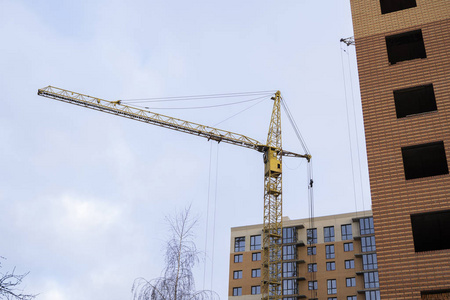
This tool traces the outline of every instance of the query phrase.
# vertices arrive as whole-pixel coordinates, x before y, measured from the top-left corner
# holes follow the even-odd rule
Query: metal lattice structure
[[[262,299],[276,300],[282,298],[282,268],[281,264],[282,258],[282,156],[307,158],[308,162],[312,157],[308,154],[299,154],[282,150],[281,133],[281,111],[280,106],[282,99],[278,90],[273,98],[274,102],[267,143],[263,144],[256,140],[243,135],[203,125],[163,115],[139,108],[123,104],[119,101],[110,101],[54,87],[50,86],[38,90],[38,95],[68,103],[158,126],[191,134],[219,142],[223,142],[255,150],[264,153],[264,217],[262,281]]]

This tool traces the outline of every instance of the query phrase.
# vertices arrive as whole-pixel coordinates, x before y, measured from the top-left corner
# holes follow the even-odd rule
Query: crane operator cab
[[[270,172],[270,176],[273,177],[278,177],[281,173],[282,171],[281,160],[278,159],[278,153],[280,150],[276,148],[269,147],[264,153],[265,175],[269,175],[269,170]]]

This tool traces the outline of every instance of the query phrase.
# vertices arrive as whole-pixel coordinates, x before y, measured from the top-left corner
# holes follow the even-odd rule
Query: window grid
[[[341,230],[342,240],[349,240],[353,239],[352,232],[352,225],[350,224],[344,224],[346,225],[341,225]]]
[[[311,246],[313,247],[308,247],[307,250],[307,255],[316,255],[316,246]]]
[[[368,273],[364,273],[364,287],[367,288],[378,288],[379,286],[378,272],[366,272]]]
[[[327,281],[327,292],[329,295],[332,294],[336,294],[337,292],[337,288],[336,279],[330,279],[328,280]]]
[[[291,260],[296,259],[296,246],[294,245],[286,245],[284,246],[283,247],[283,260]]]
[[[377,263],[377,255],[375,254],[364,254],[363,257],[363,270],[367,270],[376,269],[378,268]]]
[[[353,269],[355,268],[355,264],[353,259],[351,260],[345,260],[345,269]]]
[[[375,236],[371,236],[367,237],[362,237],[361,240],[361,248],[362,252],[371,252],[376,251]]]
[[[317,281],[308,281],[308,290],[316,290],[318,289],[318,285]]]
[[[331,259],[335,258],[335,252],[334,245],[327,245],[325,246],[326,250],[326,259]]]
[[[235,263],[239,263],[243,262],[243,254],[236,254],[238,255],[234,255],[234,261]]]
[[[335,262],[327,262],[326,265],[326,270],[328,271],[332,271],[336,269],[335,264]]]
[[[294,227],[287,227],[283,228],[283,233],[282,237],[283,239],[283,243],[292,243],[296,242],[296,228]]]
[[[261,269],[252,269],[252,273],[251,277],[253,278],[262,276],[261,275]]]
[[[308,245],[317,244],[317,229],[315,228],[313,229],[307,229],[307,241]]]
[[[365,299],[368,300],[381,300],[380,293],[380,291],[366,291],[365,294]]]
[[[361,218],[360,221],[360,233],[361,235],[374,234],[374,230],[373,217],[369,217],[365,218]]]
[[[242,270],[236,270],[238,271],[234,271],[233,274],[233,279],[242,279]]]
[[[334,226],[327,226],[329,227],[324,227],[324,242],[331,242],[335,241]]]
[[[351,243],[344,243],[344,252],[347,252],[355,250],[353,248],[353,242],[349,242]]]
[[[242,294],[242,287],[234,287],[233,290],[233,296],[241,296]]]
[[[289,279],[287,280],[283,280],[283,295],[293,295],[298,294],[297,285],[297,283],[295,279]]]
[[[353,278],[346,278],[346,287],[352,287],[356,286],[356,281],[355,277],[351,277]]]
[[[260,286],[252,286],[251,289],[251,294],[253,295],[262,293],[260,291]]]
[[[317,272],[317,263],[310,263],[312,264],[308,264],[308,272]]]
[[[347,296],[347,300],[357,300],[357,296],[355,295],[351,296]]]
[[[261,248],[261,235],[250,236],[250,250],[260,250]]]
[[[295,277],[297,273],[296,262],[284,262],[283,265],[283,277]]]
[[[255,252],[257,253],[252,253],[252,261],[260,261],[261,259],[261,252]]]
[[[235,242],[234,251],[237,252],[241,252],[245,251],[245,237],[237,237],[235,238]]]

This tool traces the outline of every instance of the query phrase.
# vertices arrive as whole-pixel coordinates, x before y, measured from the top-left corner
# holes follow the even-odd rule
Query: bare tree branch
[[[7,273],[0,272],[0,299],[17,300],[28,300],[35,299],[36,295],[27,294],[23,294],[23,289],[19,288],[23,280],[29,273],[29,272],[22,274],[15,274],[15,268],[10,272],[5,272]],[[1,258],[5,259],[2,256]],[[1,269],[1,262],[0,267]]]
[[[217,294],[212,291],[195,291],[194,277],[192,271],[195,264],[199,262],[199,252],[196,247],[194,240],[194,228],[197,224],[197,220],[190,217],[190,206],[176,216],[165,217],[170,227],[171,237],[167,242],[166,246],[165,261],[166,266],[163,272],[163,276],[149,281],[143,278],[136,279],[133,285],[132,290],[134,300],[206,300],[218,298]]]

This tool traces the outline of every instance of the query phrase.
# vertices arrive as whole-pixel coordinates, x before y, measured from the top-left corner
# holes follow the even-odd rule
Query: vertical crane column
[[[264,207],[263,242],[263,266],[262,299],[273,300],[281,299],[282,295],[282,155],[281,151],[282,147],[281,136],[281,113],[280,109],[281,97],[279,90],[272,99],[274,103],[267,141],[267,147],[264,153],[264,162],[265,166],[264,177]]]

